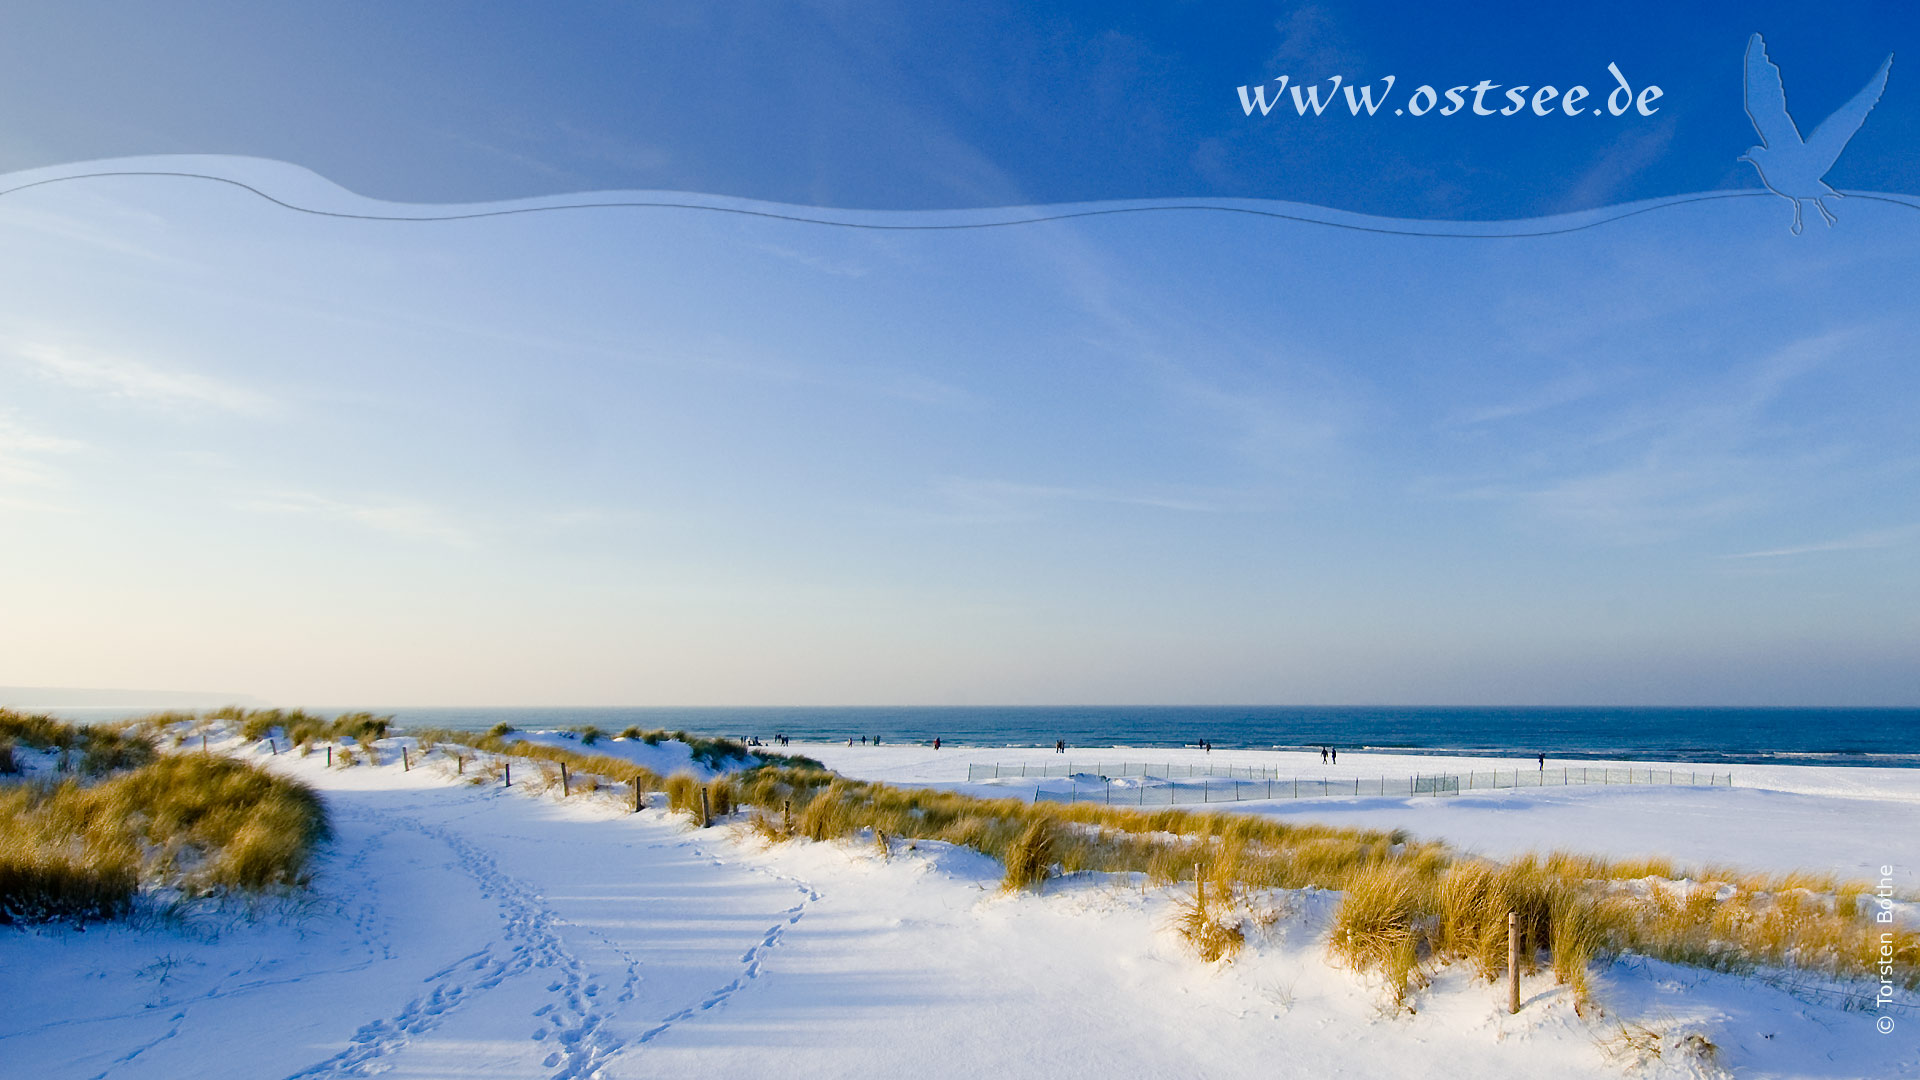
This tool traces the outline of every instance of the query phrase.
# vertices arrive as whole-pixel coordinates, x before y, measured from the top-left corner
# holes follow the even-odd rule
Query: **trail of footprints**
[[[405,1046],[413,1037],[436,1028],[451,1011],[478,994],[491,990],[506,980],[537,969],[552,969],[557,975],[547,988],[557,999],[541,1009],[531,1036],[538,1041],[552,1040],[555,1048],[542,1064],[555,1069],[554,1080],[591,1076],[605,1058],[619,1047],[601,1031],[605,1018],[591,1007],[602,988],[587,978],[578,959],[567,949],[557,928],[558,918],[533,888],[501,871],[493,858],[455,833],[404,816],[382,815],[381,821],[390,827],[407,828],[441,842],[453,853],[460,868],[475,880],[482,895],[498,901],[506,920],[498,939],[425,978],[432,989],[409,1002],[398,1014],[366,1024],[357,1031],[346,1049],[288,1079],[363,1075],[378,1068],[375,1063]],[[637,960],[626,955],[627,974],[618,1001],[630,1000],[639,978]]]
[[[475,879],[482,895],[500,902],[507,922],[499,938],[425,978],[432,990],[412,1000],[397,1015],[365,1024],[341,1053],[293,1075],[287,1080],[362,1075],[382,1070],[377,1062],[403,1048],[415,1036],[436,1028],[453,1009],[510,978],[537,969],[553,969],[555,976],[545,989],[555,998],[534,1011],[530,1039],[554,1046],[541,1061],[553,1080],[587,1080],[600,1074],[601,1066],[628,1045],[605,1028],[608,1013],[635,998],[641,978],[639,959],[603,936],[603,943],[622,957],[625,975],[609,1006],[601,1002],[605,988],[588,977],[556,928],[559,918],[532,887],[500,870],[494,859],[456,833],[401,815],[383,814],[377,819],[388,828],[407,828],[443,843],[453,852],[461,869]],[[797,879],[758,867],[748,867],[789,884],[803,895],[740,959],[741,971],[735,978],[649,1028],[631,1042],[644,1045],[681,1022],[718,1007],[760,975],[763,958],[821,894]],[[383,933],[375,928],[372,904],[355,911],[355,927],[362,939],[389,958],[393,955]],[[728,864],[696,845],[693,849],[719,867]]]
[[[165,1031],[114,1059],[90,1080],[105,1080],[123,1067],[132,1064],[149,1051],[179,1036],[194,1007],[205,1002],[270,986],[299,981],[309,975],[297,974],[259,978],[229,986],[227,981],[247,973],[246,968],[231,972],[216,981],[211,988],[186,1000],[176,1002],[157,1000],[148,1002],[147,1008],[163,1007],[174,1009]],[[394,959],[394,955],[385,919],[380,915],[377,888],[370,887],[358,897],[359,903],[349,910],[343,904],[338,913],[346,921],[348,930],[364,951],[363,958],[333,972],[362,970],[381,960]],[[339,866],[342,877],[358,878],[370,854],[384,845],[385,830],[370,835],[354,848],[353,854]]]
[[[745,868],[772,877],[793,887],[802,894],[802,899],[783,912],[783,920],[771,927],[757,944],[747,950],[739,959],[743,967],[740,974],[724,985],[704,995],[699,1002],[670,1015],[637,1037],[634,1042],[639,1045],[649,1043],[678,1024],[708,1011],[724,1003],[733,995],[759,976],[765,953],[778,944],[788,927],[797,923],[804,915],[808,904],[821,899],[821,894],[799,879],[764,868],[749,866]],[[717,867],[727,866],[725,862],[697,844],[688,843],[690,847]]]

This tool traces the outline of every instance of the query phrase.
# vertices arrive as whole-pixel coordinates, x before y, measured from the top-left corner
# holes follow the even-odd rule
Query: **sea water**
[[[1058,739],[1074,746],[1182,746],[1205,740],[1220,748],[1290,748],[1328,746],[1410,752],[1588,759],[1636,758],[1711,763],[1759,763],[1920,767],[1920,709],[1788,708],[1100,706],[1011,706],[995,707],[668,707],[372,708],[393,715],[400,726],[485,730],[501,723],[525,730],[593,725],[611,734],[630,727],[765,739],[782,733],[796,740],[827,741],[879,737],[885,742],[926,743],[937,737],[954,745],[1050,746]]]

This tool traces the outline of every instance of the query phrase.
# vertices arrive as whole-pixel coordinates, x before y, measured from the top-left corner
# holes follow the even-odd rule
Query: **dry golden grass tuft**
[[[1055,824],[1043,818],[1032,820],[1008,849],[1005,858],[1005,873],[1002,887],[1008,891],[1039,888],[1051,875],[1058,839]]]
[[[1025,802],[848,780],[816,767],[770,764],[705,782],[685,774],[663,779],[615,758],[490,735],[433,731],[416,736],[506,755],[567,763],[580,782],[665,790],[670,809],[698,815],[703,789],[715,817],[751,807],[745,828],[768,841],[845,839],[870,829],[875,838],[940,841],[971,848],[1003,862],[1007,889],[1032,888],[1056,872],[1138,873],[1159,886],[1187,880],[1201,863],[1209,891],[1230,899],[1234,889],[1330,889],[1344,893],[1328,944],[1337,957],[1355,968],[1382,972],[1397,1005],[1426,980],[1426,965],[1464,961],[1488,979],[1504,975],[1507,912],[1518,915],[1522,966],[1531,973],[1546,965],[1584,1012],[1591,1004],[1588,968],[1598,960],[1627,951],[1687,964],[1737,971],[1772,965],[1858,979],[1876,970],[1878,937],[1868,933],[1872,885],[1819,875],[1760,875],[1724,868],[1682,870],[1664,858],[1610,860],[1562,852],[1492,863],[1396,832],[1289,823],[1230,813]],[[1920,935],[1902,927],[1892,943],[1896,983],[1920,989]],[[1222,906],[1198,907],[1199,890],[1183,913],[1198,940],[1227,933],[1205,925],[1229,926]],[[497,779],[497,761],[475,770]]]
[[[668,806],[671,811],[697,814],[699,810],[699,800],[700,784],[691,774],[677,774],[666,779],[664,789],[668,799]]]
[[[1250,919],[1241,911],[1229,860],[1217,859],[1213,865],[1197,864],[1194,869],[1194,892],[1189,896],[1176,901],[1173,928],[1186,945],[1205,963],[1229,963],[1237,957],[1246,943],[1245,925]]]
[[[710,779],[706,785],[709,802],[708,807],[712,815],[717,818],[731,815],[737,806],[737,789],[733,779],[723,775]]]
[[[188,894],[253,893],[302,885],[313,849],[330,834],[324,807],[317,795],[305,786],[231,759],[195,754],[163,755],[145,765],[86,784],[72,778],[54,785],[17,784],[0,794],[0,922],[111,918],[127,913],[142,882],[171,887]]]
[[[1377,970],[1386,977],[1388,994],[1395,1005],[1405,1007],[1410,991],[1426,983],[1420,964],[1422,946],[1428,932],[1426,915],[1434,906],[1434,882],[1413,869],[1383,862],[1359,871],[1345,881],[1343,898],[1330,927],[1329,946],[1333,954],[1357,970]]]

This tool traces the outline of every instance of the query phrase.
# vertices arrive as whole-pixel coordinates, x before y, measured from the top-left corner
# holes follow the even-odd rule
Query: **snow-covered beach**
[[[307,1076],[650,1076],[697,1069],[716,1076],[1248,1075],[1617,1076],[1634,1067],[1651,1075],[1910,1076],[1920,1067],[1920,1015],[1897,1011],[1890,1035],[1838,996],[1628,957],[1595,980],[1604,1016],[1579,1017],[1549,974],[1525,980],[1523,1011],[1507,1016],[1502,993],[1458,965],[1441,969],[1407,1016],[1384,1009],[1377,981],[1331,963],[1322,936],[1332,894],[1285,893],[1272,931],[1224,968],[1200,964],[1167,929],[1176,892],[1124,875],[1071,875],[1034,894],[1002,894],[997,862],[941,843],[766,844],[726,825],[702,831],[658,808],[630,814],[619,802],[462,783],[445,765],[325,768],[322,756],[279,755],[231,740],[225,748],[301,778],[324,792],[339,832],[308,896],[297,904],[69,929],[7,930],[2,944],[0,1050],[12,1073],[42,1077]],[[1862,876],[1876,858],[1896,867],[1908,892],[1920,821],[1920,773],[1778,766],[1738,768],[1735,788],[1525,788],[1441,798],[1321,798],[1236,804],[1230,810],[1403,829],[1490,854],[1549,848]],[[1018,795],[1018,782],[966,784],[968,761],[1058,760],[1052,751],[793,745],[847,776]],[[1320,771],[1317,755],[1192,751],[1198,758]],[[1407,764],[1386,755],[1343,755],[1339,770],[1392,773]],[[656,757],[675,749],[619,740],[594,749]],[[1419,771],[1489,763],[1419,758]]]

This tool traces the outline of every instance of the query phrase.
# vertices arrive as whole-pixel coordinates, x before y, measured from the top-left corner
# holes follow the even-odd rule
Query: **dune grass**
[[[1870,884],[1804,874],[1758,874],[1726,868],[1682,869],[1660,860],[1610,860],[1564,853],[1489,862],[1396,832],[1289,823],[1230,813],[999,800],[849,780],[818,770],[765,768],[739,775],[740,801],[758,809],[749,826],[766,840],[850,838],[866,829],[889,837],[943,841],[972,848],[1003,862],[1008,889],[1032,888],[1058,873],[1135,872],[1156,883],[1197,882],[1175,927],[1203,957],[1231,959],[1238,923],[1221,914],[1236,888],[1337,890],[1343,894],[1327,939],[1333,956],[1355,968],[1383,974],[1391,1000],[1403,1005],[1436,965],[1463,962],[1485,979],[1505,977],[1508,912],[1517,916],[1523,970],[1547,970],[1571,989],[1577,1008],[1590,1007],[1589,969],[1596,960],[1626,952],[1734,973],[1774,966],[1856,980],[1876,973],[1881,929],[1871,922]],[[1920,934],[1904,927],[1892,929],[1894,979],[1909,990],[1920,988]]]
[[[302,748],[312,744],[350,738],[361,745],[387,736],[393,718],[362,711],[343,714],[331,720],[299,709],[244,709],[233,705],[210,711],[198,717],[189,714],[161,713],[136,722],[152,731],[189,721],[199,724],[214,720],[229,723],[248,741],[258,741],[273,737],[286,739],[292,746]]]
[[[78,771],[89,776],[100,776],[112,771],[139,767],[153,759],[155,750],[151,740],[128,725],[77,725],[64,722],[43,714],[30,714],[0,708],[0,747],[6,748],[0,755],[0,774],[13,774],[22,771],[17,748],[59,751],[58,769],[63,772]]]
[[[73,776],[55,783],[15,782],[0,789],[0,923],[106,919],[125,916],[142,886],[170,889],[184,895],[251,894],[304,885],[312,852],[330,833],[324,806],[312,789],[235,760],[193,753],[159,754],[137,734],[120,730],[107,739],[90,727],[60,733],[71,745],[99,747],[90,783]]]
[[[1204,958],[1230,960],[1244,940],[1243,920],[1231,913],[1236,889],[1326,889],[1342,893],[1326,942],[1332,955],[1351,967],[1383,974],[1390,998],[1403,1006],[1438,964],[1463,963],[1488,980],[1504,977],[1508,912],[1518,916],[1523,970],[1549,970],[1584,1010],[1590,1003],[1589,970],[1596,961],[1627,952],[1734,973],[1772,966],[1854,980],[1877,973],[1881,928],[1871,924],[1872,885],[1809,874],[1757,874],[1729,867],[1683,868],[1663,859],[1610,860],[1561,852],[1492,863],[1396,832],[1284,822],[1228,812],[1028,802],[847,780],[807,760],[753,754],[735,741],[629,728],[618,737],[652,743],[685,738],[701,760],[759,765],[704,782],[686,773],[665,778],[610,755],[513,739],[505,727],[486,734],[432,730],[410,732],[424,745],[443,742],[570,767],[579,793],[601,787],[589,777],[666,793],[670,810],[699,815],[702,791],[716,818],[749,808],[748,828],[769,841],[848,839],[869,830],[874,838],[941,841],[971,848],[1004,863],[1006,889],[1031,889],[1062,873],[1138,873],[1154,884],[1195,883],[1193,899],[1183,903],[1175,928]],[[1891,930],[1894,982],[1910,990],[1920,988],[1920,935],[1902,926]],[[481,766],[474,777],[499,777],[498,765]],[[357,713],[332,725],[380,720]],[[0,737],[22,738],[1,726]]]
[[[1245,912],[1236,891],[1240,884],[1233,880],[1225,864],[1216,861],[1213,865],[1203,863],[1195,868],[1193,893],[1175,900],[1172,927],[1176,934],[1204,963],[1231,963],[1245,947],[1247,923],[1266,926],[1279,919],[1279,912],[1273,909],[1256,916]]]
[[[1057,825],[1047,819],[1037,819],[1030,823],[1008,850],[1005,860],[1004,888],[1010,891],[1037,887],[1050,877],[1056,842]]]

